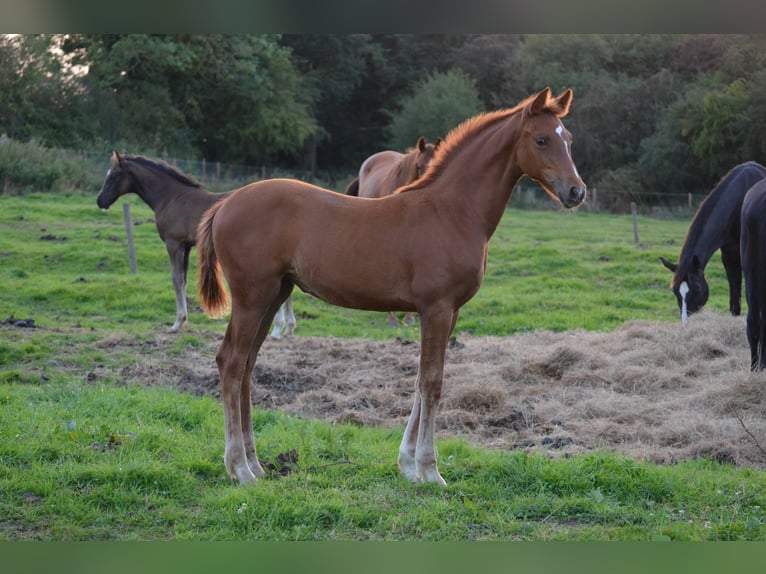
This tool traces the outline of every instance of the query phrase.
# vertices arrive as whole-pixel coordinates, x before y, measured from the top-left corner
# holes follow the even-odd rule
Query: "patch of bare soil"
[[[741,465],[766,466],[766,374],[750,372],[744,318],[705,312],[693,316],[687,325],[632,321],[612,332],[536,332],[509,337],[477,337],[461,334],[448,346],[445,382],[437,425],[438,437],[461,436],[478,445],[503,449],[529,449],[559,456],[599,449],[616,451],[631,457],[665,463],[701,457]],[[365,425],[405,425],[412,406],[419,354],[418,342],[399,339],[380,341],[301,336],[264,343],[255,370],[252,399],[259,408],[280,409],[301,417]],[[220,397],[215,359],[220,337],[201,349],[190,349],[180,356],[143,359],[123,373],[127,384],[169,384],[184,391]]]

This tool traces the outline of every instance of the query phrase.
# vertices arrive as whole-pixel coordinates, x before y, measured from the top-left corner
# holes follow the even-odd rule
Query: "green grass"
[[[195,397],[160,387],[125,387],[119,372],[134,363],[136,355],[174,355],[187,346],[199,346],[226,324],[193,312],[189,329],[159,348],[155,333],[169,328],[175,311],[167,258],[145,205],[131,199],[140,272],[129,275],[120,208],[102,214],[91,196],[42,194],[20,197],[0,197],[0,317],[34,318],[39,329],[0,328],[0,540],[766,540],[766,473],[703,460],[659,467],[601,451],[556,461],[541,455],[474,448],[457,438],[437,442],[441,470],[449,487],[411,484],[399,475],[395,458],[402,430],[326,424],[296,419],[278,411],[256,410],[254,420],[261,460],[270,461],[294,448],[300,456],[297,472],[243,488],[229,480],[223,468],[223,419],[221,405],[213,398]],[[659,255],[676,258],[688,222],[639,218],[642,245],[635,246],[630,217],[509,210],[491,244],[487,277],[481,291],[462,311],[457,331],[500,336],[537,329],[610,329],[632,319],[677,320],[677,311]],[[298,335],[382,338],[419,336],[416,328],[387,329],[384,314],[336,309],[297,292]],[[725,310],[729,302],[719,261],[715,258],[708,269],[712,307]],[[97,344],[112,337],[120,339],[117,346]],[[94,368],[112,375],[91,377]]]
[[[539,329],[569,330],[573,329],[608,330],[633,319],[678,321],[678,308],[668,287],[670,274],[659,262],[660,255],[676,260],[689,221],[639,218],[640,246],[635,246],[631,217],[581,212],[573,214],[509,209],[490,243],[487,276],[478,294],[462,308],[456,332],[503,335]],[[131,204],[139,273],[130,276],[120,200],[108,213],[97,209],[93,196],[35,194],[22,197],[0,197],[0,281],[5,291],[0,313],[34,317],[39,325],[126,330],[137,333],[170,327],[174,319],[175,307],[167,255],[152,222],[152,211],[133,194],[124,198]],[[382,339],[396,336],[419,337],[417,327],[387,328],[384,314],[332,307],[295,289],[294,295],[299,334]],[[717,253],[706,270],[711,288],[709,308],[728,310],[728,289]],[[222,331],[226,319],[211,320],[193,309],[190,320],[193,329]],[[196,251],[192,251],[188,296],[194,300],[196,288]]]
[[[414,485],[399,476],[394,458],[401,430],[331,426],[296,419],[275,411],[257,411],[254,421],[262,460],[274,460],[279,453],[295,448],[301,455],[298,470],[283,478],[270,478],[246,489],[233,483],[221,472],[221,407],[211,398],[195,398],[162,388],[143,389],[93,385],[61,378],[39,385],[0,385],[0,430],[7,439],[0,444],[0,538],[11,540],[187,539],[192,540],[513,540],[759,540],[765,537],[766,478],[762,472],[699,461],[663,467],[632,461],[604,452],[555,461],[539,455],[479,450],[455,439],[440,442],[441,469],[450,486]]]

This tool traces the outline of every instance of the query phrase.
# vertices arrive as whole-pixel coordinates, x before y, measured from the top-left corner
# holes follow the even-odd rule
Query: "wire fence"
[[[613,189],[595,188],[588,188],[586,202],[579,208],[598,213],[631,214],[663,218],[687,218],[693,215],[707,194],[701,193],[638,192]],[[559,209],[558,204],[550,199],[539,185],[528,182],[521,182],[514,193],[509,204],[513,208],[526,209],[554,210]]]
[[[290,170],[279,166],[233,164],[162,156],[163,160],[188,175],[192,176],[214,192],[238,188],[250,182],[278,177],[284,177],[298,179],[341,192],[356,174],[339,172],[315,172]],[[588,189],[588,197],[581,209],[599,213],[628,214],[634,213],[644,216],[676,218],[687,218],[694,214],[708,193],[675,193],[669,192],[631,191],[593,187]],[[550,199],[541,187],[527,179],[523,179],[514,191],[509,206],[520,209],[553,210],[559,209],[559,205]],[[94,172],[102,178],[109,164],[109,157],[102,154],[82,152],[94,165]]]

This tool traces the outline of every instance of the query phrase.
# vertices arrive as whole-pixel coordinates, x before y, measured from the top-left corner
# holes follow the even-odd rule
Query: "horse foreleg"
[[[446,346],[457,319],[457,312],[451,308],[444,308],[437,310],[429,310],[421,315],[421,350],[415,404],[400,449],[400,467],[405,475],[414,480],[447,485],[438,470],[434,445],[435,419],[442,391]],[[415,434],[414,467],[414,477],[410,460],[412,439]],[[419,405],[419,413],[415,411]]]
[[[400,446],[398,458],[398,464],[400,471],[404,476],[413,481],[417,481],[418,477],[416,467],[416,449],[421,407],[421,400],[419,392],[416,388],[420,385],[416,383],[416,387],[414,403]]]
[[[726,273],[729,286],[730,304],[730,313],[734,316],[739,316],[741,312],[742,271],[739,244],[733,246],[727,245],[722,246],[720,250],[723,265]]]
[[[166,246],[171,264],[171,275],[176,301],[176,320],[171,328],[171,332],[178,332],[187,321],[188,316],[186,294],[186,282],[188,262],[188,253],[190,248],[176,242],[167,241]]]

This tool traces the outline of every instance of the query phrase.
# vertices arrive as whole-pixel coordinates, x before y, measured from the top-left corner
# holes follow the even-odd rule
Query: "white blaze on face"
[[[555,130],[556,134],[561,138],[564,143],[567,154],[570,158],[570,160],[572,159],[571,152],[569,148],[567,140],[564,137],[564,126],[560,122],[558,127]],[[574,171],[578,178],[580,177],[576,167],[572,160],[572,166]]]
[[[109,168],[106,174],[106,178],[108,178],[111,174],[111,168]]]
[[[689,287],[687,282],[683,281],[679,286],[679,293],[681,297],[681,304],[682,302],[681,311],[681,315],[682,323],[686,323],[688,317],[686,297],[689,291]]]

